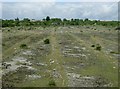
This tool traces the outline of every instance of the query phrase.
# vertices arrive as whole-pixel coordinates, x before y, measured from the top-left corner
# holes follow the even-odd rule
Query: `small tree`
[[[48,15],[46,18],[46,21],[49,21],[50,19],[50,17]]]

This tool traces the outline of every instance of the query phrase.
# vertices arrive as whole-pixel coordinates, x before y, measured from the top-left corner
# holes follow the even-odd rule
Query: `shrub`
[[[110,51],[112,52],[109,53],[116,54],[120,54],[119,52]]]
[[[96,50],[101,51],[101,47],[102,48],[98,43],[96,46]]]
[[[21,43],[20,48],[27,48],[27,45],[26,44],[22,44]]]
[[[91,45],[91,47],[95,47],[95,45]]]
[[[115,28],[115,30],[120,30],[120,27],[116,27],[118,28]]]
[[[54,80],[50,80],[49,82],[49,86],[56,86],[56,84]]]
[[[2,46],[5,46],[4,42],[3,44],[2,42]]]
[[[45,39],[44,42],[45,44],[49,44],[50,43],[49,39]]]

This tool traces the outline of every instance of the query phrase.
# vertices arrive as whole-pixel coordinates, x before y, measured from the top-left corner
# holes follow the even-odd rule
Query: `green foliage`
[[[5,43],[2,43],[2,46],[5,46]]]
[[[69,20],[65,18],[62,20],[60,19],[62,18],[51,18],[48,16],[45,18],[41,21],[42,20],[36,20],[38,21],[34,20],[35,21],[28,19],[30,18],[24,18],[23,20],[19,20],[19,18],[17,18],[14,20],[1,20],[2,22],[2,27],[7,27],[22,26],[44,26],[42,27],[51,26],[61,26],[76,25],[83,25],[81,26],[86,25],[99,25],[106,26],[117,27],[119,23],[117,22],[119,21],[107,21],[93,20],[92,21],[87,18],[83,20],[84,19],[73,19],[73,18],[70,20]]]
[[[49,39],[45,39],[44,42],[44,44],[49,44],[50,43]]]
[[[24,48],[22,49],[27,48],[27,45],[26,44],[22,44],[21,43],[20,48]]]
[[[91,45],[91,47],[95,47],[95,45]]]
[[[46,18],[46,21],[50,21],[50,17],[48,15]]]
[[[101,47],[102,48],[99,44],[97,44],[95,49],[99,51],[101,51]]]
[[[118,28],[115,28],[115,30],[120,30],[120,27],[116,27]]]
[[[120,52],[116,52],[112,51],[109,53],[114,54],[120,54]]]
[[[28,18],[24,18],[21,22],[22,25],[25,26],[30,26],[31,24],[30,19]]]
[[[20,25],[19,22],[20,24],[19,18],[16,18],[15,21],[15,26],[20,26]]]
[[[49,86],[53,86],[51,87],[56,86],[56,84],[54,80],[50,80],[49,82]]]
[[[84,21],[85,21],[85,22],[90,20],[87,18],[86,17]]]

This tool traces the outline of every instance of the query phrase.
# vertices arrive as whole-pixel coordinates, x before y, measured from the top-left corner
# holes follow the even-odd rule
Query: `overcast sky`
[[[84,19],[84,18],[104,20],[117,20],[118,18],[118,4],[117,0],[114,1],[116,2],[104,2],[106,1],[100,2],[101,1],[97,2],[81,2],[83,1],[79,2],[79,0],[75,0],[72,2],[73,0],[69,1],[69,2],[61,0],[47,0],[47,2],[43,1],[44,0],[39,0],[39,3],[38,0],[34,0],[34,3],[33,0],[29,0],[29,2],[25,1],[23,2],[19,0],[5,0],[3,1],[2,2],[2,6],[0,6],[0,8],[2,12],[1,17],[4,19],[12,19],[17,18],[17,17],[21,19],[25,18],[36,19],[42,19],[46,17],[47,16],[58,18],[68,18],[66,19],[75,18]]]

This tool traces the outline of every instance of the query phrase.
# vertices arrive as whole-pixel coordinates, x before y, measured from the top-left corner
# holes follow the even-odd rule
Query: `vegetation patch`
[[[3,48],[2,53],[3,51],[3,63],[7,63],[6,64],[2,64],[4,73],[3,78],[3,87],[58,87],[108,87],[112,86],[113,87],[118,85],[117,78],[118,80],[118,65],[117,67],[118,60],[114,60],[118,58],[118,50],[117,43],[118,41],[117,36],[118,32],[114,30],[115,28],[110,27],[106,27],[95,25],[97,26],[83,25],[85,26],[80,25],[82,26],[61,26],[59,27],[55,26],[55,27],[51,26],[49,27],[45,26],[45,28],[44,28],[40,26],[33,26],[32,25],[31,30],[27,30],[31,27],[29,26],[25,26],[21,27],[20,26],[20,30],[18,30],[19,27],[3,28],[1,29],[5,29],[2,36],[3,42],[2,44]],[[10,33],[6,30],[10,28]],[[49,19],[46,23],[50,22]],[[87,30],[86,27],[90,27]],[[94,31],[94,28],[96,28],[96,31]],[[111,30],[112,31],[107,30],[110,28]],[[80,32],[83,31],[83,33]],[[94,37],[96,38],[91,38]]]
[[[120,54],[119,52],[110,51],[112,52],[109,53],[114,54]]]
[[[27,48],[29,47],[25,44],[22,44],[21,43],[20,48],[25,49],[23,48]]]
[[[50,44],[50,43],[49,39],[45,39],[44,42],[44,44]]]
[[[91,45],[91,47],[95,47],[95,45]]]
[[[53,79],[49,81],[49,86],[53,86],[51,87],[56,86],[56,84],[54,80]]]
[[[100,44],[97,44],[95,49],[99,51],[101,51],[101,50],[102,46],[101,48]]]
[[[4,42],[3,44],[2,42],[2,46],[5,46]]]

